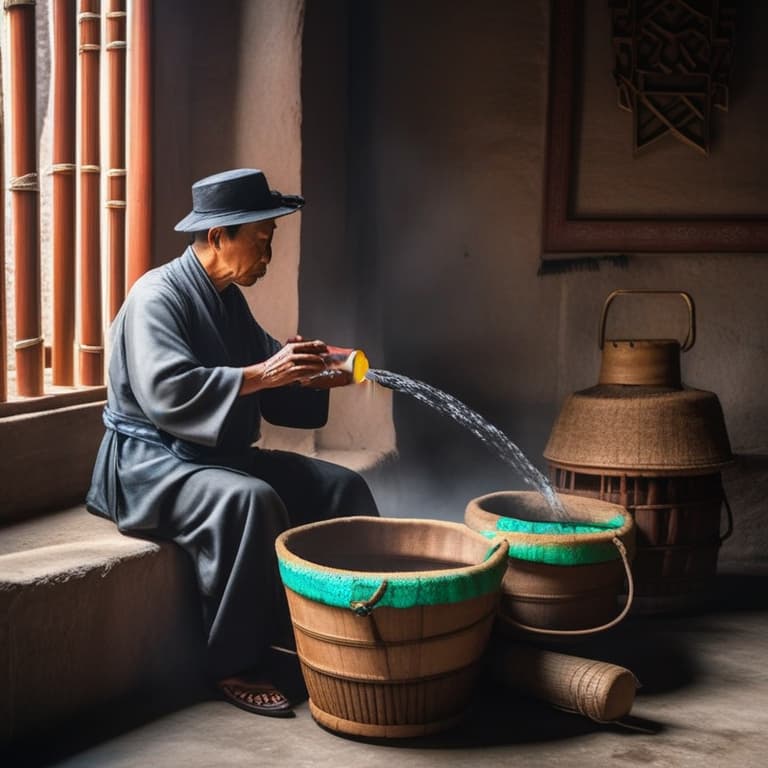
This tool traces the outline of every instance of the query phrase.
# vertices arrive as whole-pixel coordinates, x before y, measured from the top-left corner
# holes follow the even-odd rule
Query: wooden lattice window
[[[56,407],[61,404],[103,397],[106,328],[123,301],[126,289],[149,265],[151,220],[150,145],[150,34],[151,0],[4,0],[1,42],[3,81],[0,139],[3,143],[0,242],[4,243],[3,268],[0,272],[0,415]]]

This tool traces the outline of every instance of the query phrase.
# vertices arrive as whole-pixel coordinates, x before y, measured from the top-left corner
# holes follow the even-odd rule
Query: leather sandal
[[[238,707],[252,713],[268,716],[285,718],[296,717],[289,700],[272,684],[266,681],[252,681],[239,677],[230,677],[218,682],[217,687],[224,699]]]

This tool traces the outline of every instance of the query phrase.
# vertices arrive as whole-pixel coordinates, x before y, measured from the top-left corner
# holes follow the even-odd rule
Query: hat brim
[[[174,230],[182,232],[194,232],[207,230],[213,227],[250,223],[284,216],[298,211],[304,204],[296,206],[282,206],[271,209],[233,211],[217,214],[209,214],[192,211],[175,225]]]

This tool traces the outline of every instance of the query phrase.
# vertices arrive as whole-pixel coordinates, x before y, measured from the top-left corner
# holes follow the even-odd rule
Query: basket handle
[[[615,626],[625,618],[631,607],[634,595],[634,583],[626,549],[622,541],[617,537],[613,537],[612,542],[616,547],[622,560],[625,569],[627,581],[627,599],[622,611],[613,619],[607,623],[593,628],[574,630],[551,630],[535,627],[520,623],[508,616],[500,615],[501,619],[515,628],[526,632],[549,636],[577,636],[590,634],[609,629]]]
[[[654,294],[658,295],[673,294],[680,296],[688,307],[688,333],[680,348],[682,352],[690,350],[694,344],[695,340],[695,308],[692,297],[688,293],[683,291],[663,290],[629,289],[618,289],[611,292],[606,299],[602,312],[600,321],[599,338],[599,349],[603,350],[605,342],[605,334],[608,311],[611,304],[616,297],[620,295],[635,294]]]
[[[724,490],[722,492],[722,503],[726,511],[727,519],[727,530],[721,535],[719,540],[721,544],[732,535],[734,527],[732,510]]]

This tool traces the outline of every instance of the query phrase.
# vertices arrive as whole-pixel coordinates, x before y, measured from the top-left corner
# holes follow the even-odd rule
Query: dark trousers
[[[235,471],[222,467],[202,467],[189,476],[182,485],[172,512],[163,514],[163,529],[156,534],[174,541],[188,553],[194,564],[202,599],[204,624],[207,633],[209,672],[214,680],[258,666],[270,644],[294,645],[285,595],[278,570],[274,541],[281,532],[304,523],[345,516],[368,515],[379,516],[376,504],[366,482],[359,474],[331,463],[287,452],[253,449],[247,463]]]

